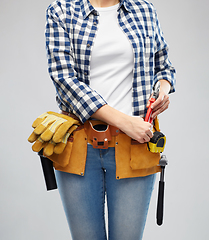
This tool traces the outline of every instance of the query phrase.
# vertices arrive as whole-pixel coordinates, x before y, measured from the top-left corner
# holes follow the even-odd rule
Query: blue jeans
[[[78,175],[57,171],[56,172],[58,187],[73,240],[107,240],[104,213],[105,194],[107,195],[109,240],[138,240],[142,239],[145,224],[151,196],[155,180],[155,174],[150,176],[133,178],[116,180],[115,152],[115,148],[103,149],[95,149],[90,145],[88,145],[87,157],[85,174],[83,177]]]

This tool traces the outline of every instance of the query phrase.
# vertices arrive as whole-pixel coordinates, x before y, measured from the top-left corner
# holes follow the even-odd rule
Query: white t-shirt
[[[95,8],[99,13],[99,22],[95,40],[92,52],[90,64],[90,87],[98,92],[107,102],[110,106],[128,115],[132,115],[132,79],[133,75],[134,59],[133,50],[128,38],[119,26],[117,19],[117,11],[119,4],[110,7],[100,8]]]

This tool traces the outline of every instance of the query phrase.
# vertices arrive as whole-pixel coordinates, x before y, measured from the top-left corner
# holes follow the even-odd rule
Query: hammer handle
[[[158,199],[157,208],[157,223],[158,225],[162,225],[163,221],[163,214],[164,198],[164,192],[165,182],[159,181]]]

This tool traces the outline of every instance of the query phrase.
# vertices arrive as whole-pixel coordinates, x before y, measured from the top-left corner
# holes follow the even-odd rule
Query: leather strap
[[[60,111],[62,112],[60,113],[68,116],[76,120],[80,121],[80,120],[75,114],[68,112],[64,111]]]

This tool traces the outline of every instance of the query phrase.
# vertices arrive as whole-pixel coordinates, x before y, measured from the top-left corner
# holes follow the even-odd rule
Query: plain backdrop
[[[45,26],[45,10],[52,0],[1,0],[0,5],[0,75],[1,87],[0,147],[0,239],[5,240],[67,240],[71,239],[58,192],[57,190],[48,192],[46,190],[40,163],[38,156],[32,152],[31,147],[27,140],[32,130],[31,124],[36,117],[46,111],[59,111],[55,101],[55,90],[47,71],[47,65],[44,34]],[[177,80],[176,93],[170,96],[171,102],[169,110],[160,116],[161,130],[167,135],[167,143],[165,153],[169,161],[169,165],[166,170],[165,210],[164,219],[164,224],[160,227],[156,225],[156,209],[158,182],[158,176],[152,199],[144,235],[144,240],[156,239],[163,240],[208,240],[209,190],[208,185],[209,181],[208,172],[209,168],[208,153],[208,129],[209,116],[208,111],[209,83],[209,63],[208,59],[209,49],[209,27],[208,0],[197,1],[193,0],[151,0],[157,10],[160,22],[170,49],[170,58],[177,71]]]

